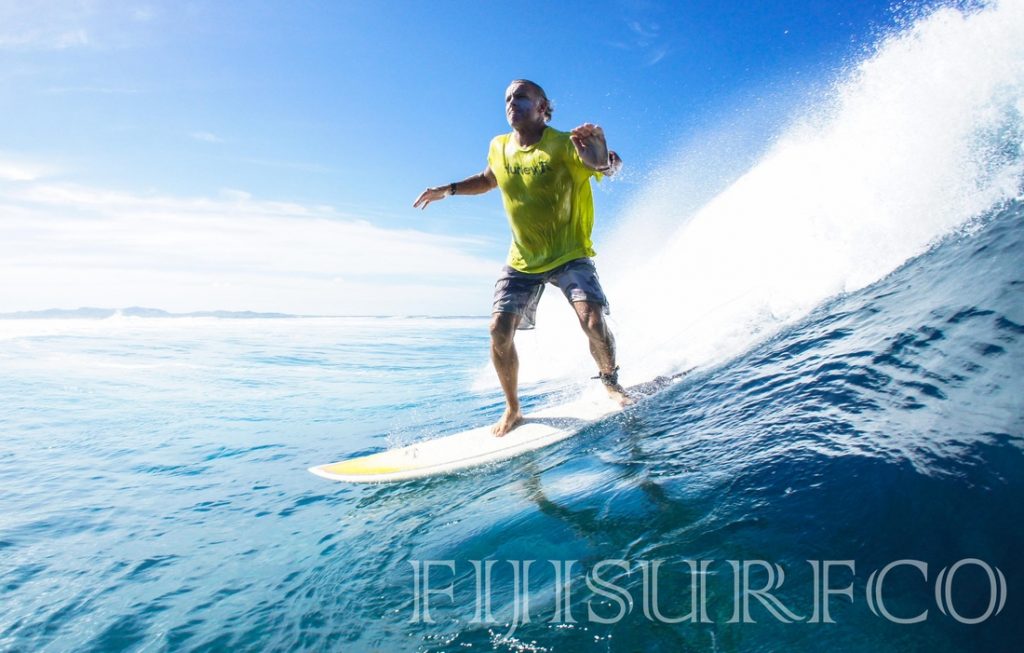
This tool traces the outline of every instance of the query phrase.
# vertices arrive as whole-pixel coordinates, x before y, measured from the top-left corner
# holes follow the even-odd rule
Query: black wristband
[[[449,195],[455,195],[457,186],[456,182],[452,182],[449,186]]]

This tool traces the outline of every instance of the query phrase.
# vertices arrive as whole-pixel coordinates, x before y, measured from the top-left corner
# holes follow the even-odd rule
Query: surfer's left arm
[[[586,123],[570,131],[570,138],[582,162],[589,168],[606,176],[614,175],[621,169],[622,161],[617,153],[608,149],[603,129],[596,124]]]

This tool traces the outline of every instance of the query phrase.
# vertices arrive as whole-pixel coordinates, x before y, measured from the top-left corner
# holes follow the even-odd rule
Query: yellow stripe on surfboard
[[[323,466],[321,469],[326,472],[333,474],[346,475],[372,475],[392,473],[402,471],[410,468],[406,466],[400,466],[381,464],[373,459],[378,457],[374,455],[361,458],[352,459],[329,465]]]

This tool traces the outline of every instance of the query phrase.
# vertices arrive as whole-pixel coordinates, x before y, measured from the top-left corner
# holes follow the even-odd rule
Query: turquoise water
[[[312,319],[308,320],[114,319],[104,320],[11,321],[4,323],[0,354],[4,446],[0,458],[4,510],[0,522],[0,572],[4,598],[0,612],[0,648],[18,650],[122,649],[139,642],[198,643],[227,633],[222,628],[262,602],[278,606],[289,589],[301,589],[313,562],[324,559],[326,542],[343,537],[348,519],[359,531],[369,512],[344,516],[335,511],[353,497],[303,471],[308,466],[358,451],[468,423],[489,406],[487,397],[477,397],[472,407],[463,399],[468,375],[486,353],[486,321],[474,320]],[[290,641],[285,628],[270,640]]]
[[[461,474],[383,486],[336,485],[305,472],[308,466],[493,420],[502,409],[497,390],[475,390],[487,356],[486,320],[373,318],[248,320],[112,318],[105,320],[3,321],[0,341],[3,511],[0,523],[0,649],[16,651],[227,650],[670,650],[1013,651],[1022,634],[1020,587],[1024,587],[1024,412],[1022,402],[1024,315],[1024,211],[1015,203],[971,232],[956,234],[878,283],[838,298],[728,363],[699,371],[645,405],[541,451]],[[936,606],[933,586],[940,570],[973,557],[1002,572],[1008,588],[1004,608],[978,625],[960,624]],[[755,600],[747,623],[734,623],[732,560],[777,563],[787,575],[776,596],[800,621],[785,624]],[[660,599],[664,614],[681,615],[690,606],[685,560],[710,560],[705,623],[666,624],[643,614],[641,561],[665,560]],[[853,598],[831,598],[833,624],[809,623],[815,584],[807,560],[853,560],[854,572],[838,573],[832,587],[854,586]],[[899,625],[873,613],[864,596],[871,572],[902,558],[929,564],[928,582],[910,568],[892,572],[885,598],[891,613],[906,617],[930,610],[920,624]],[[634,609],[608,625],[587,616],[616,616],[617,602],[587,587],[586,574],[605,560],[624,560],[632,573],[605,567],[604,574],[635,599]],[[984,614],[991,592],[980,567],[963,569],[951,591],[956,611],[968,617]],[[430,596],[431,624],[418,619],[414,575],[426,560],[451,561],[450,572],[438,567],[430,586],[453,591]],[[511,561],[538,560],[531,577],[531,622],[517,620]],[[551,561],[575,561],[569,609],[576,623],[555,620],[556,585]],[[473,561],[494,560],[491,621],[478,619]],[[756,568],[751,587],[765,585],[764,569]]]

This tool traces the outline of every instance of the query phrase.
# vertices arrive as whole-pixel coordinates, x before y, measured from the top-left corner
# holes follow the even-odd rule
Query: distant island
[[[83,307],[75,309],[50,309],[35,311],[23,311],[7,313],[0,313],[0,319],[105,319],[118,315],[127,317],[162,318],[175,318],[208,317],[234,319],[276,318],[286,318],[307,317],[280,313],[267,313],[247,311],[201,311],[185,313],[173,313],[159,309],[140,307],[132,307],[116,309],[108,308]]]
[[[0,313],[0,320],[9,319],[105,319],[117,316],[126,317],[157,318],[187,318],[206,317],[228,319],[279,319],[314,318],[432,319],[439,320],[477,319],[490,317],[485,315],[301,315],[271,312],[235,311],[199,311],[184,313],[174,313],[160,309],[134,306],[125,308],[109,308],[83,307],[75,309],[61,309],[57,308],[41,310]]]

